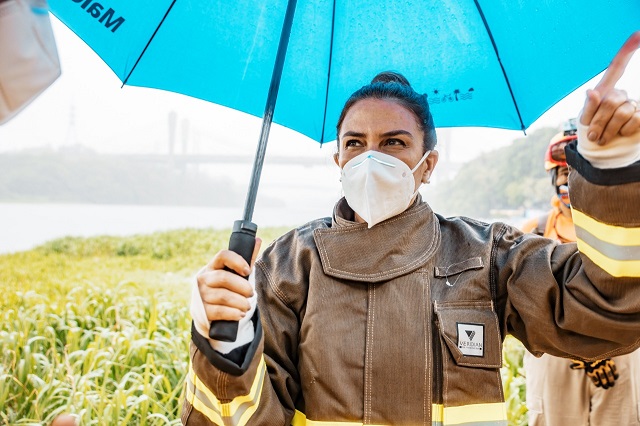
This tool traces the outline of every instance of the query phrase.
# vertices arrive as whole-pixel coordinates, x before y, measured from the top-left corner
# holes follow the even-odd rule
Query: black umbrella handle
[[[250,264],[255,246],[257,226],[251,222],[239,220],[234,222],[234,226],[229,241],[229,250],[239,254],[243,257],[248,264]],[[218,320],[220,321],[212,321],[210,325],[209,336],[212,339],[225,342],[233,342],[237,339],[238,321]],[[228,268],[224,269],[236,274],[238,273]]]

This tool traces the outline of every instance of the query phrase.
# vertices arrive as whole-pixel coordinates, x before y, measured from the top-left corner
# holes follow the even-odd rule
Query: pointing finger
[[[615,85],[623,74],[631,58],[640,45],[640,31],[637,31],[628,38],[614,57],[601,80],[594,89],[602,95],[604,95],[614,88]]]

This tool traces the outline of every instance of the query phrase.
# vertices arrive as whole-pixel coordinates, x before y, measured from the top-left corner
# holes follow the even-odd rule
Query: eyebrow
[[[386,132],[381,135],[385,137],[392,136],[402,135],[413,136],[409,131],[403,130],[391,130],[393,131]]]
[[[382,134],[381,136],[385,137],[401,135],[413,136],[409,131],[403,130],[392,130]],[[341,136],[344,137],[363,137],[366,135],[365,134],[361,132],[351,131],[347,131]]]
[[[341,136],[346,137],[363,137],[365,136],[364,133],[352,131],[347,131]]]

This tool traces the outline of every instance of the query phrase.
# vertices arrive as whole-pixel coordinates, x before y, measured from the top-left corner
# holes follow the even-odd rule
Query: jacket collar
[[[355,215],[344,197],[335,205],[331,228],[322,228],[314,230],[314,239],[319,252],[324,273],[332,277],[365,282],[377,282],[389,280],[413,271],[423,266],[433,254],[440,241],[440,229],[433,211],[418,195],[415,202],[402,213],[376,225],[370,229],[363,223],[354,222]]]

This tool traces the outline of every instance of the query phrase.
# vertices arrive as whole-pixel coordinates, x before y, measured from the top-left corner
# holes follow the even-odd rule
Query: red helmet
[[[572,141],[577,139],[577,134],[566,134],[566,132],[560,132],[552,138],[545,152],[545,170],[548,171],[558,167],[567,167],[565,152],[564,149],[566,145]]]

